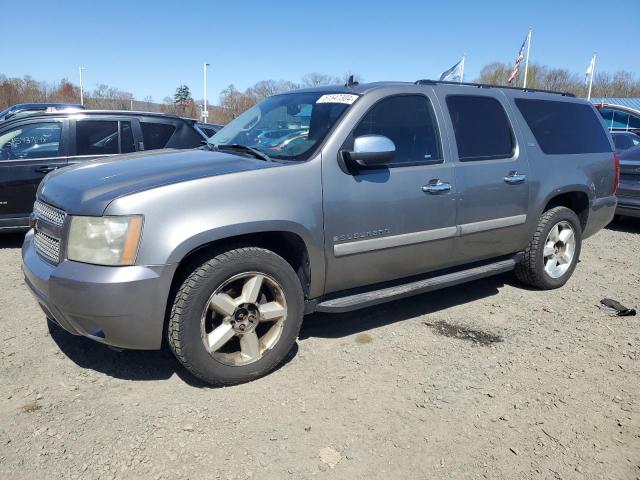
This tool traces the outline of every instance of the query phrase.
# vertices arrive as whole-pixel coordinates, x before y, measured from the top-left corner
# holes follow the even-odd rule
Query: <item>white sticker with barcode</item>
[[[335,103],[350,104],[354,103],[357,99],[359,95],[349,94],[325,94],[320,97],[315,103]]]

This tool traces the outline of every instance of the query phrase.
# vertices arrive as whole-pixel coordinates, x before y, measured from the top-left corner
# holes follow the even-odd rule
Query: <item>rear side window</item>
[[[118,148],[118,121],[103,121],[83,120],[76,123],[76,153],[79,155],[106,155],[119,153]]]
[[[135,152],[134,139],[130,121],[95,120],[81,120],[76,123],[76,155],[109,155],[121,153]]]
[[[511,127],[504,109],[498,100],[490,97],[461,95],[447,96],[446,102],[453,125],[459,157],[460,161],[474,161],[507,158],[513,156],[514,146],[514,139]]]
[[[385,136],[394,142],[396,150],[392,165],[398,164],[403,165],[428,162],[433,163],[442,162],[442,157],[439,138],[434,115],[430,104],[427,98],[421,95],[405,95],[386,98],[377,103],[363,118],[353,132],[354,137],[373,134]]]
[[[526,121],[540,147],[545,154],[580,154],[610,152],[611,147],[601,120],[590,105],[580,103],[542,100],[521,99],[516,99],[515,102]]]
[[[144,146],[145,150],[161,149],[165,147],[173,134],[176,128],[173,124],[141,122],[141,130],[142,128]]]

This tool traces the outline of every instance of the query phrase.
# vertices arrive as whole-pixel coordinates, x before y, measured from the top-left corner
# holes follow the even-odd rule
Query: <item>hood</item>
[[[273,167],[283,165],[227,153],[210,151],[203,149],[193,150],[165,150],[153,152],[143,152],[100,159],[84,162],[58,170],[49,174],[39,187],[38,198],[72,214],[100,215],[112,200],[122,196],[162,186],[201,178]]]

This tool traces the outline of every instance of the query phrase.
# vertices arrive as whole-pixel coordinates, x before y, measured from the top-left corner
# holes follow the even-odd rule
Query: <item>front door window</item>
[[[0,160],[11,160],[32,159],[52,157],[56,157],[61,155],[61,135],[62,125],[58,122],[44,122],[42,123],[32,123],[21,125],[0,134]]]

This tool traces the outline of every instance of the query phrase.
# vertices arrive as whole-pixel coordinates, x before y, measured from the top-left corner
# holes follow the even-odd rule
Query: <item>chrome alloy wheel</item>
[[[201,336],[205,347],[213,358],[226,365],[235,366],[250,364],[260,359],[265,353],[276,345],[281,336],[287,316],[287,306],[282,287],[270,276],[256,272],[245,272],[230,278],[217,288],[208,300],[201,318]]]
[[[571,265],[575,254],[576,246],[575,234],[573,226],[568,221],[561,221],[550,230],[544,245],[543,255],[544,267],[547,274],[553,278],[558,278],[565,274]]]

